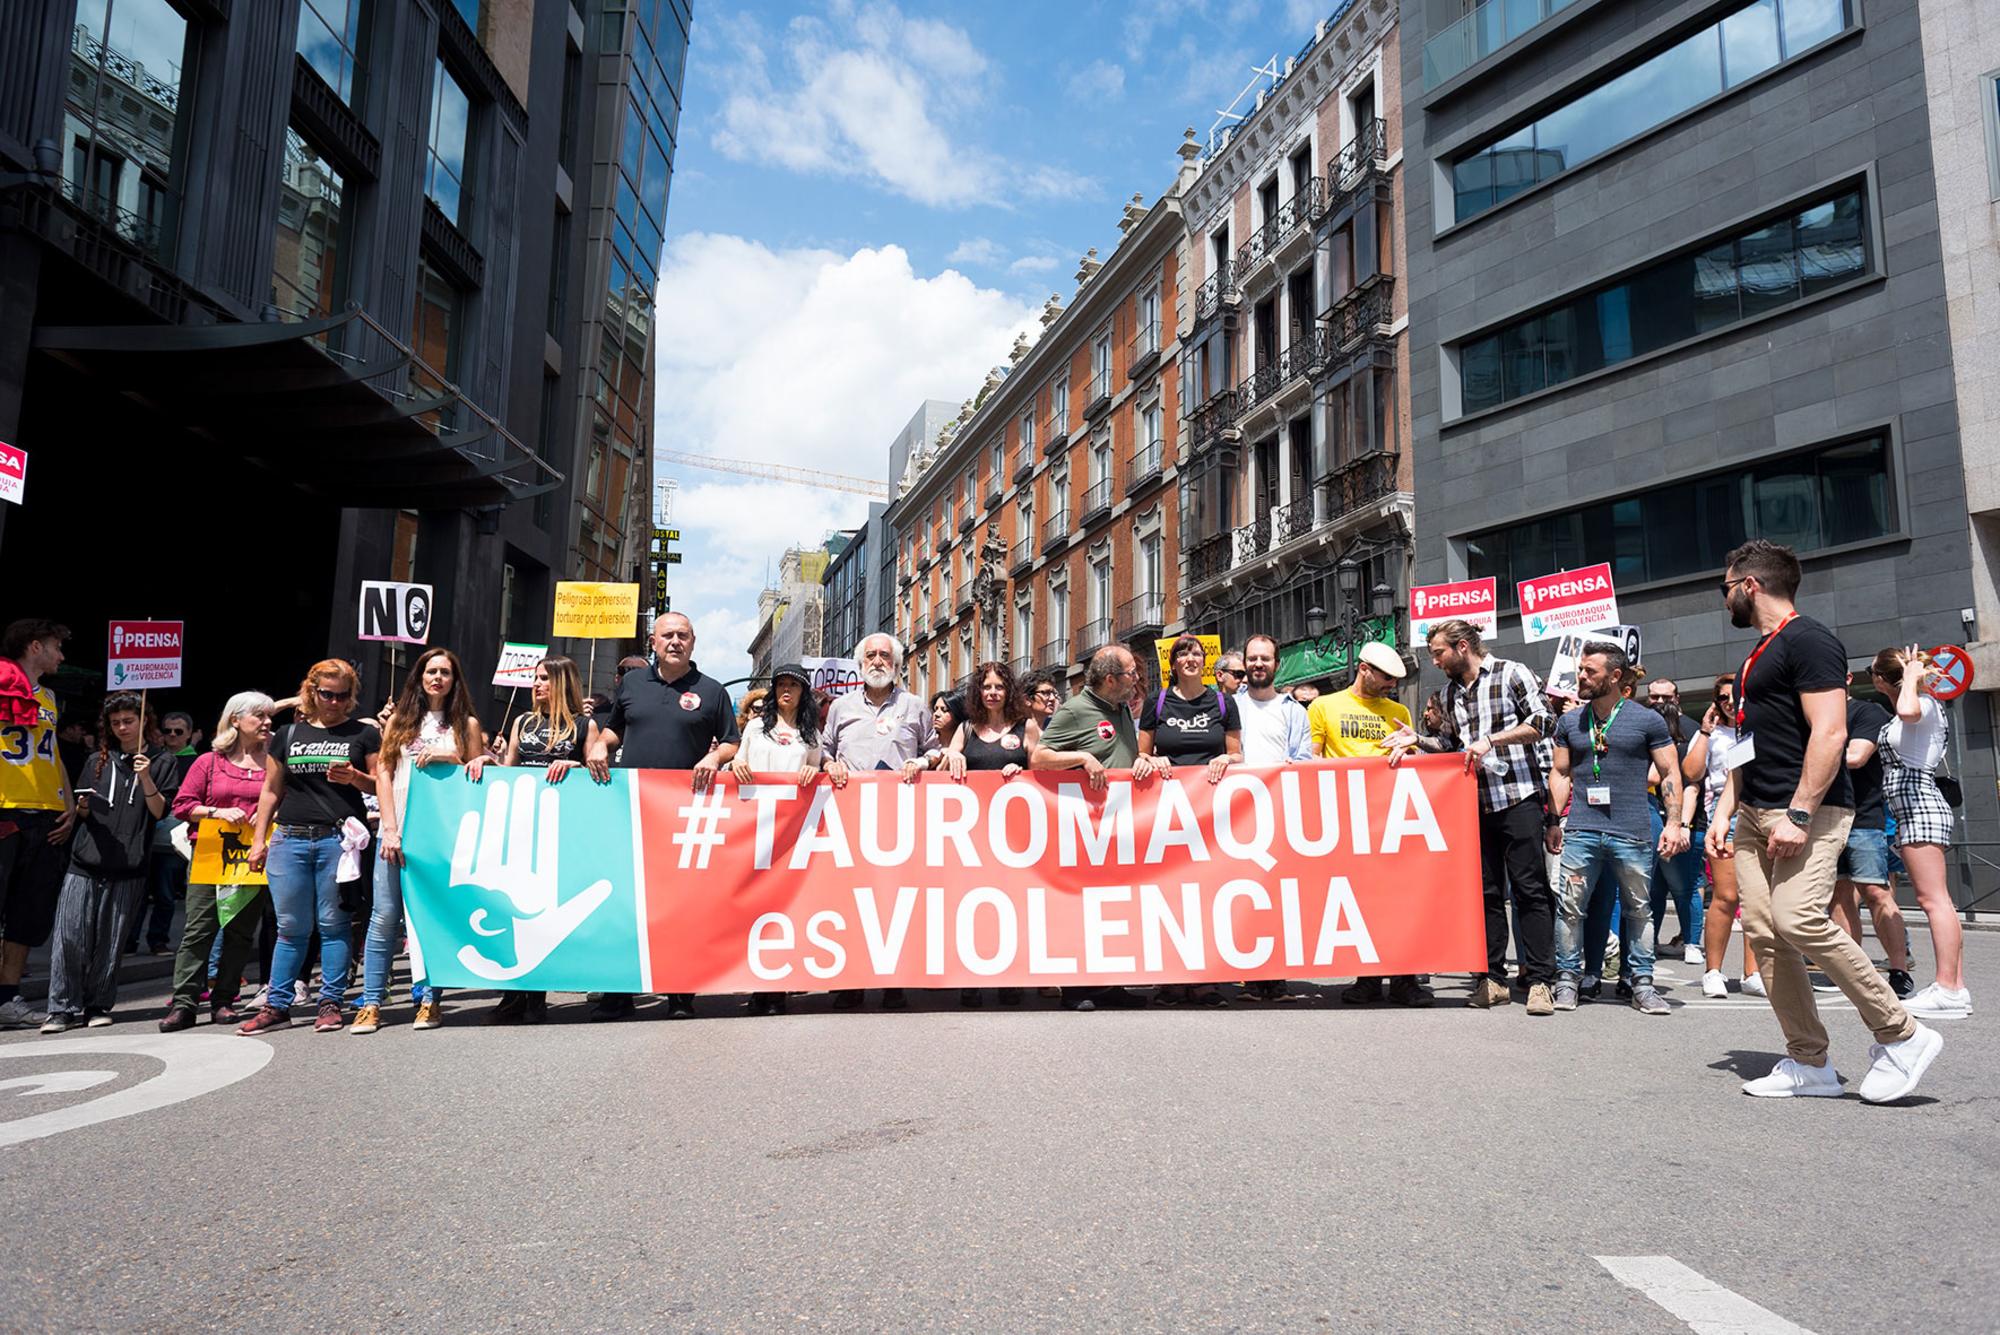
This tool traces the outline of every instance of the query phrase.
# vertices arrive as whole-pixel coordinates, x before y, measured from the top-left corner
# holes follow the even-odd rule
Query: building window
[[[1980,77],[1981,101],[1989,175],[1990,197],[2000,201],[2000,69]]]
[[[470,125],[470,102],[462,89],[440,59],[435,62],[426,193],[450,222],[459,225],[466,179],[465,163]]]
[[[339,307],[343,272],[340,265],[347,229],[347,194],[343,177],[297,130],[288,127],[282,168],[272,275],[272,304],[288,316],[304,319],[333,313]]]
[[[1496,206],[1528,187],[1597,157],[1841,33],[1849,25],[1846,0],[1751,0],[1721,19],[1546,112],[1541,117],[1452,160],[1450,169],[1455,221],[1463,221]]]
[[[1457,346],[1462,413],[1477,412],[1780,309],[1867,274],[1871,269],[1861,190],[1854,188],[1736,235],[1715,240],[1477,338]]]
[[[1015,616],[1014,650],[1016,658],[1024,658],[1031,654],[1034,648],[1033,633],[1032,599],[1031,594],[1024,594],[1016,601]]]
[[[70,42],[64,130],[65,193],[129,243],[160,259],[171,252],[176,211],[176,156],[183,91],[189,85],[187,21],[165,0],[79,0]]]
[[[1052,412],[1051,417],[1052,435],[1060,434],[1066,431],[1070,420],[1069,407],[1069,382],[1066,376],[1056,382],[1052,397]]]
[[[364,30],[364,0],[301,0],[295,48],[345,103],[359,103],[362,91],[362,41]]]
[[[1031,466],[1036,443],[1035,423],[1031,412],[1022,416],[1019,428],[1020,452],[1023,463]]]
[[[425,257],[418,258],[417,287],[411,346],[422,364],[415,368],[412,377],[421,390],[432,395],[442,391],[447,383],[456,383],[462,335],[459,292]],[[451,410],[445,409],[438,424],[447,427],[453,424]]]
[[[1728,552],[1754,534],[1789,545],[1802,554],[1885,537],[1899,532],[1887,441],[1878,435],[1766,460],[1738,469],[1674,483],[1471,536],[1466,541],[1468,578],[1496,577],[1502,607],[1513,607],[1517,581],[1608,559],[1620,587],[1691,576],[1722,568]]]
[[[1158,530],[1141,535],[1138,546],[1138,562],[1135,574],[1135,593],[1142,597],[1158,595],[1163,589],[1163,544]]]

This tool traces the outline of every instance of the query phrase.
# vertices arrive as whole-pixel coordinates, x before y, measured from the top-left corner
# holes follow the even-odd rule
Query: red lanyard
[[[1798,615],[1795,611],[1788,614],[1771,633],[1762,640],[1746,659],[1741,672],[1736,715],[1736,728],[1740,731],[1744,726],[1747,710],[1748,689],[1750,676],[1762,654],[1784,629]]]

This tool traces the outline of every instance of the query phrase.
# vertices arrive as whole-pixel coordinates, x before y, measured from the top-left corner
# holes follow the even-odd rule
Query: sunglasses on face
[[[352,690],[334,692],[321,688],[316,688],[315,693],[320,700],[330,703],[337,703],[345,701],[351,698]]]

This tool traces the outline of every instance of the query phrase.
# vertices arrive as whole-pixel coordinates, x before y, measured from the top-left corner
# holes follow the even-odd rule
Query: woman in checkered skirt
[[[1896,716],[1879,732],[1878,748],[1883,764],[1883,796],[1897,823],[1897,844],[1919,904],[1926,914],[1936,956],[1936,980],[1906,1001],[1907,1009],[1920,1016],[1969,1017],[1972,1001],[1962,976],[1962,929],[1946,878],[1945,850],[1952,841],[1955,818],[1938,787],[1934,772],[1944,756],[1948,730],[1944,713],[1929,691],[1937,670],[1917,646],[1884,649],[1875,658],[1870,671],[1876,688],[1893,702]]]

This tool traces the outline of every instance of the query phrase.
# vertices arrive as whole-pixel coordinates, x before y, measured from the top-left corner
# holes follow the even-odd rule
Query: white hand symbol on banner
[[[532,972],[611,895],[611,882],[602,879],[572,898],[559,903],[556,872],[560,796],[556,790],[533,775],[523,775],[509,784],[497,784],[489,794],[484,817],[469,812],[462,816],[451,862],[451,885],[476,887],[506,897],[513,909],[511,928],[516,959],[512,965],[496,963],[468,944],[460,948],[458,959],[470,972],[492,981],[510,981]],[[508,925],[487,927],[488,909],[481,906],[467,919],[473,931],[486,938],[506,935]]]

